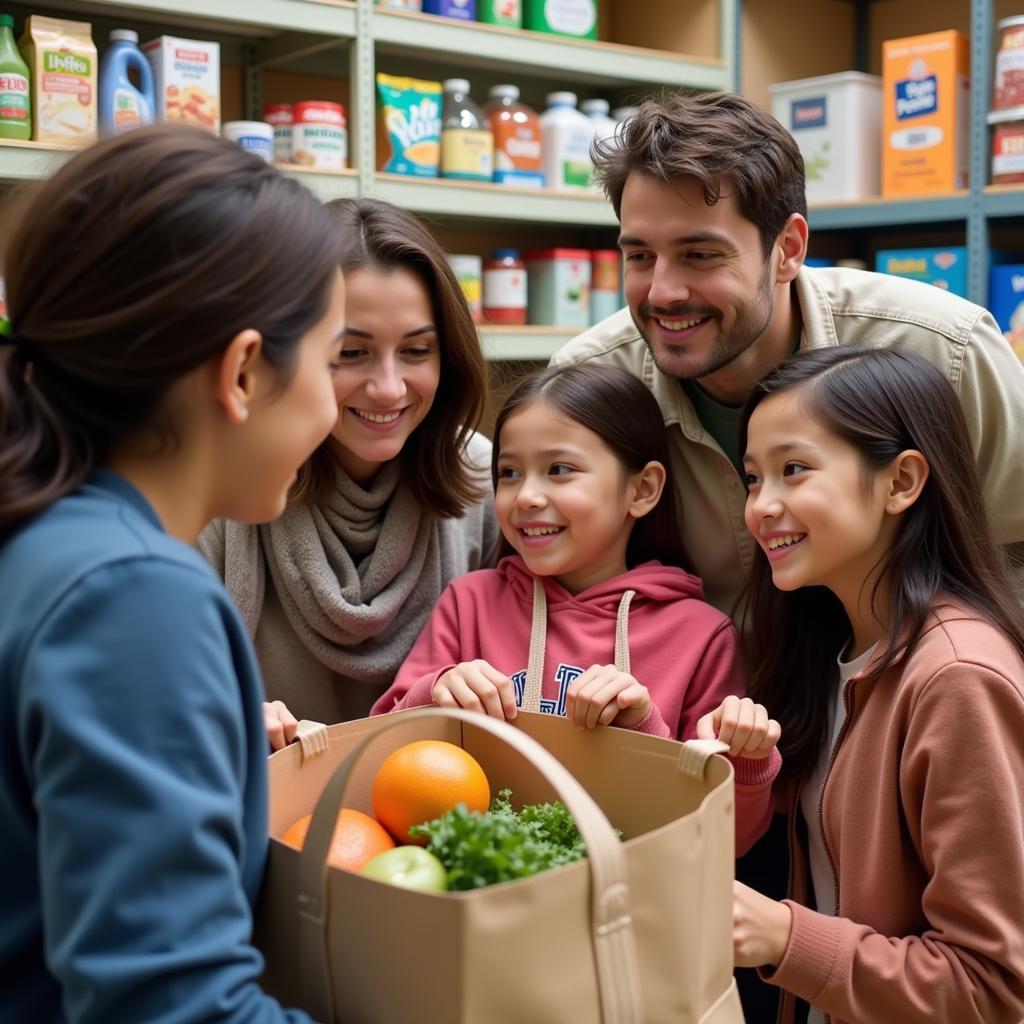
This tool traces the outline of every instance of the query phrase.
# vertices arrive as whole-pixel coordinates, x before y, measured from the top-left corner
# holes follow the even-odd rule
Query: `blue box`
[[[815,257],[806,257],[803,265],[812,268],[826,268],[835,266],[834,261],[825,258]]]
[[[991,267],[990,274],[989,307],[1001,330],[1008,334],[1011,330],[1024,331],[1024,264],[1008,265]]]
[[[965,246],[942,248],[920,248],[881,250],[876,254],[875,271],[917,280],[937,286],[963,297],[967,297],[967,258]]]
[[[422,7],[423,12],[455,19],[471,21],[476,21],[476,0],[423,0]]]

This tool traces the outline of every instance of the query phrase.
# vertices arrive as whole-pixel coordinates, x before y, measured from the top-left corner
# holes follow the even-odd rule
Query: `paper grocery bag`
[[[714,741],[679,743],[615,728],[580,731],[564,718],[520,712],[512,725],[463,710],[415,709],[330,727],[327,753],[304,762],[297,746],[270,757],[270,849],[266,879],[257,912],[256,941],[266,957],[265,989],[287,1005],[302,1007],[319,1020],[335,1024],[565,1024],[569,1021],[608,1024],[741,1024],[743,1019],[732,976],[732,882],[734,873],[732,768]],[[483,766],[494,794],[509,787],[514,805],[560,799],[574,816],[587,847],[588,859],[532,877],[465,892],[431,893],[408,890],[327,866],[326,858],[339,805],[372,812],[370,792],[375,771],[391,750],[428,737],[465,747]],[[314,813],[302,853],[275,839],[300,816]]]

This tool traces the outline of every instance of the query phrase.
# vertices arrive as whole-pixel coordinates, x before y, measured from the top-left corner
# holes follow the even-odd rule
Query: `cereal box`
[[[379,121],[377,136],[377,166],[379,170],[422,177],[437,177],[440,156],[442,86],[440,82],[418,80],[411,78],[376,74]]]
[[[154,69],[157,118],[169,121],[178,121],[196,124],[215,132],[220,128],[220,55],[219,44],[206,41],[195,41],[162,35],[141,47]]]
[[[989,308],[1008,341],[1020,358],[1024,361],[1024,264],[993,266],[990,270],[990,283]]]
[[[32,15],[27,18],[20,46],[31,71],[33,137],[36,141],[63,144],[86,144],[95,140],[97,135],[97,50],[92,40],[90,24]]]
[[[876,255],[876,271],[917,280],[934,285],[961,296],[967,297],[967,260],[965,247],[956,246],[943,249],[937,248],[918,248],[879,250]]]
[[[919,36],[885,41],[883,45],[883,112],[882,193],[886,196],[916,196],[948,192],[966,187],[969,158],[969,40],[963,34],[951,30]]]

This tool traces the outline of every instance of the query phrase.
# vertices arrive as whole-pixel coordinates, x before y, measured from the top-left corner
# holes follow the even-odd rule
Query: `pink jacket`
[[[631,673],[651,692],[652,712],[634,728],[638,731],[678,739],[693,738],[698,719],[718,706],[726,695],[746,692],[744,671],[735,633],[729,619],[704,601],[700,580],[676,567],[649,562],[573,596],[552,578],[543,579],[548,605],[547,637],[540,711],[564,715],[566,692],[571,682],[592,664],[613,664],[617,613],[624,590],[636,590],[628,618]],[[532,617],[534,578],[517,555],[504,558],[495,569],[473,572],[450,583],[392,686],[375,704],[370,714],[432,704],[432,689],[440,676],[458,663],[482,658],[512,679],[520,703],[525,682]],[[742,853],[764,832],[772,812],[771,786],[782,761],[775,752],[771,758],[755,761],[736,759],[737,849]]]
[[[843,695],[847,714],[824,790],[819,822],[834,866],[838,916],[826,916],[806,907],[808,870],[804,845],[797,833],[797,792],[790,781],[779,796],[791,813],[793,926],[787,950],[777,970],[763,969],[762,976],[785,989],[781,1021],[795,1021],[793,995],[814,1003],[832,1024],[932,1024],[1017,1024],[1024,1016],[1024,663],[1005,636],[971,609],[951,599],[934,610],[912,652],[873,680],[861,673],[847,682]]]

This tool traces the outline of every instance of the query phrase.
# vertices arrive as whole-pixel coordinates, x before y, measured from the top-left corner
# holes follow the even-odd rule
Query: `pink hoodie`
[[[745,693],[744,669],[731,620],[703,601],[702,581],[679,568],[650,561],[573,596],[552,578],[542,578],[549,606],[541,710],[553,714],[565,714],[565,694],[571,682],[592,664],[613,664],[617,610],[624,590],[636,590],[629,612],[628,629],[632,673],[650,692],[652,709],[635,731],[679,739],[693,738],[698,719],[718,706],[726,695]],[[433,687],[440,676],[458,663],[482,658],[513,680],[520,703],[525,682],[532,618],[534,578],[517,555],[503,558],[496,568],[469,573],[448,586],[392,685],[374,705],[371,715],[431,704]],[[772,816],[771,785],[782,763],[776,751],[771,758],[760,760],[736,759],[737,849],[741,854],[762,834]]]

